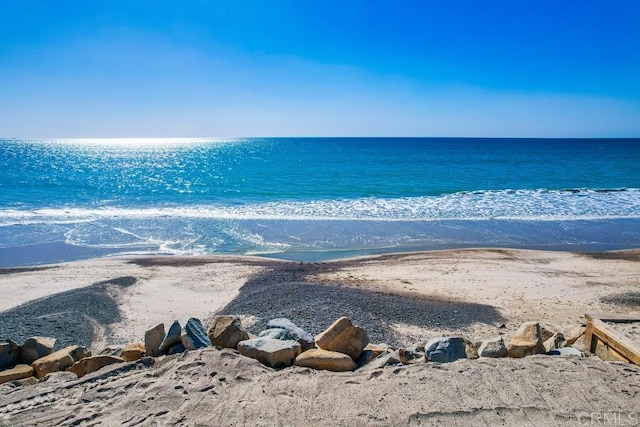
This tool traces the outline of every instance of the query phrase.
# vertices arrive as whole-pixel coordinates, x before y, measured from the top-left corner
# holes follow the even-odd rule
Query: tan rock
[[[295,360],[294,364],[298,366],[330,371],[339,372],[351,371],[355,370],[357,366],[351,357],[343,353],[336,352],[319,349],[311,349],[299,355]]]
[[[12,368],[0,371],[0,385],[7,382],[19,380],[27,378],[32,377],[34,372],[33,368],[29,365],[19,364]]]
[[[578,326],[571,328],[565,335],[566,345],[569,346],[573,345],[574,343],[584,335],[586,328],[582,326]]]
[[[126,361],[134,361],[139,359],[145,356],[145,347],[144,343],[140,342],[131,343],[124,346],[121,351],[120,356],[122,358]]]
[[[240,318],[228,315],[217,315],[219,316],[214,316],[208,329],[207,334],[213,346],[236,349],[239,342],[250,339],[248,334],[242,326]]]
[[[165,333],[164,324],[159,324],[145,332],[145,352],[147,356],[157,357],[161,355],[160,346],[162,342],[165,337]]]
[[[74,363],[74,364],[66,370],[72,372],[80,377],[96,371],[111,364],[118,363],[124,363],[125,361],[123,358],[114,356],[104,355],[97,355],[86,357]]]
[[[294,362],[296,358],[301,352],[301,346],[297,341],[291,340],[281,340],[265,337],[261,337],[255,339],[245,340],[238,343],[237,350],[243,355],[258,360],[263,364],[275,368],[281,368],[291,366]]]
[[[373,344],[369,343],[363,350],[360,357],[358,361],[358,365],[361,366],[367,364],[389,349],[389,346],[386,344]]]
[[[547,352],[564,347],[566,346],[566,341],[562,333],[558,332],[551,337],[543,343],[544,351]]]
[[[323,332],[316,336],[315,341],[317,346],[323,350],[334,351],[349,355],[353,360],[357,360],[366,346],[370,342],[365,330],[357,326],[354,326],[350,320],[346,317],[342,317],[337,320]]]
[[[20,358],[22,363],[31,365],[35,361],[40,358],[48,355],[52,353],[56,342],[55,338],[36,336],[27,339],[21,347],[21,354]]]
[[[92,355],[86,348],[77,345],[73,345],[60,350],[33,362],[32,367],[33,367],[37,378],[41,378],[50,373],[64,370],[72,366],[76,361]]]
[[[544,353],[545,351],[543,344],[558,332],[555,328],[540,322],[527,322],[520,326],[514,335],[508,346],[508,356],[518,358],[530,355]]]

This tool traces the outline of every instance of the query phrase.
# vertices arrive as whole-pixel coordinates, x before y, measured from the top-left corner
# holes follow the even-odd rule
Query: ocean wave
[[[391,198],[364,198],[349,200],[282,201],[228,206],[216,204],[204,205],[127,207],[123,206],[99,207],[51,207],[30,210],[12,209],[0,209],[0,226],[47,224],[70,224],[108,219],[172,219],[251,220],[329,221],[333,220],[400,221],[477,220],[531,220],[536,221],[620,219],[640,219],[640,188],[625,189],[495,190],[461,192],[438,196]]]

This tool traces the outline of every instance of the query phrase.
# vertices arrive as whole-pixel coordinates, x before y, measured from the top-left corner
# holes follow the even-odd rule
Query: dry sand
[[[582,323],[585,311],[637,312],[640,289],[640,250],[594,254],[513,250],[478,249],[383,255],[320,263],[299,263],[252,257],[192,257],[110,258],[23,269],[0,269],[0,336],[20,342],[32,335],[57,336],[60,346],[77,342],[97,350],[107,345],[142,340],[145,330],[156,324],[196,317],[206,321],[216,313],[240,314],[251,331],[258,332],[271,317],[287,317],[315,335],[343,314],[366,328],[372,340],[407,345],[436,336],[458,333],[476,341],[503,334],[507,340],[523,321],[541,320],[565,330]],[[151,368],[142,363],[104,370],[73,382],[43,383],[18,389],[7,386],[0,387],[0,424],[89,425],[294,425],[305,423],[332,425],[478,424],[483,425],[578,425],[603,415],[640,423],[640,367],[592,359],[542,358],[465,361],[444,365],[432,363],[366,372],[339,374],[296,368],[275,372],[230,351],[209,349],[158,360]]]

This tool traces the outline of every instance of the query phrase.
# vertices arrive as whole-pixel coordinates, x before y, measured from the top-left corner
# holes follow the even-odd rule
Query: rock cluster
[[[571,346],[584,332],[583,327],[569,331],[566,336],[559,330],[541,322],[528,322],[520,326],[507,345],[501,336],[475,343],[459,336],[433,338],[405,348],[392,348],[385,344],[370,344],[365,330],[346,317],[341,317],[315,337],[289,320],[280,318],[269,321],[266,328],[256,336],[251,335],[243,328],[240,317],[225,315],[214,316],[206,330],[199,319],[190,318],[183,327],[175,320],[166,332],[164,324],[160,324],[146,331],[143,341],[120,346],[109,346],[94,356],[85,348],[77,345],[69,346],[55,351],[56,338],[46,337],[30,337],[21,346],[10,340],[0,341],[0,384],[11,381],[23,385],[32,384],[48,376],[62,374],[81,377],[111,364],[135,361],[145,356],[158,357],[211,346],[235,349],[243,355],[257,360],[269,367],[280,369],[294,365],[308,368],[338,372],[375,369],[390,365],[405,365],[430,362],[447,363],[460,359],[512,357],[518,358],[538,354],[569,356],[582,356],[581,350]]]

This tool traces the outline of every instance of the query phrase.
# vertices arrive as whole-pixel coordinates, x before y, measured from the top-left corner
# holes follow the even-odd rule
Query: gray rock
[[[271,328],[263,331],[259,333],[259,337],[266,337],[275,339],[286,340],[295,340],[289,333],[287,330],[279,328]]]
[[[389,365],[398,365],[402,364],[399,356],[397,351],[386,350],[381,354],[372,360],[368,363],[360,367],[357,371],[365,371],[377,369],[382,368]]]
[[[207,335],[213,345],[219,347],[236,349],[238,342],[249,339],[249,335],[242,326],[241,321],[237,316],[225,315],[218,315],[213,318],[207,331]]]
[[[197,349],[211,346],[211,342],[207,335],[205,330],[200,320],[195,318],[190,318],[187,322],[184,329],[184,333],[182,336],[182,343],[187,350],[195,350]]]
[[[467,358],[466,347],[465,340],[461,337],[444,337],[442,338],[436,338],[429,341],[425,347],[426,354],[429,361],[444,363],[452,362],[459,359]]]
[[[52,353],[56,342],[55,338],[35,336],[27,339],[21,347],[21,351],[20,354],[22,363],[30,365],[36,360]]]
[[[505,343],[502,337],[498,337],[488,340],[482,342],[478,351],[478,355],[481,357],[492,358],[501,358],[507,356],[507,348]]]
[[[182,328],[179,322],[176,319],[170,326],[168,331],[162,341],[159,347],[159,351],[162,353],[167,353],[170,348],[175,345],[181,343]]]
[[[19,363],[18,362],[20,358],[20,347],[14,342],[10,340],[4,340],[0,342],[0,370],[12,367]]]
[[[149,356],[153,357],[157,357],[162,354],[159,349],[160,345],[165,337],[165,333],[164,324],[159,324],[145,332],[145,353]]]
[[[579,350],[573,347],[564,347],[562,348],[554,349],[546,353],[547,355],[554,356],[570,356],[583,357],[583,353]]]
[[[301,352],[301,346],[297,341],[291,340],[281,340],[265,337],[242,341],[238,343],[237,350],[243,355],[257,360],[267,366],[274,368],[281,368],[293,365],[296,358]]]
[[[284,318],[277,318],[269,321],[267,325],[270,328],[277,328],[286,330],[289,334],[293,340],[299,341],[303,351],[313,348],[314,344],[314,337],[303,329],[299,327],[288,319]]]

